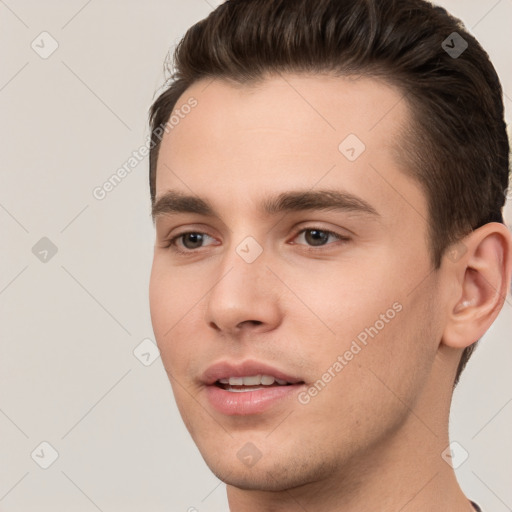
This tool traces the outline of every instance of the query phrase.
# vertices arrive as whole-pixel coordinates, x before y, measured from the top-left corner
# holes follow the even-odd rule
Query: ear
[[[463,349],[480,339],[491,325],[499,313],[506,299],[509,291],[512,268],[512,236],[505,225],[493,222],[476,229],[453,247],[447,250],[442,263],[455,284],[451,293],[447,320],[443,334],[442,343],[450,347]]]

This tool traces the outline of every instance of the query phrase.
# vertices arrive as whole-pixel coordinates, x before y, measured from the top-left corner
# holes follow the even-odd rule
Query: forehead
[[[192,111],[186,124],[195,129],[208,128],[201,125],[205,118],[216,123],[211,128],[221,128],[228,124],[232,127],[246,128],[251,125],[254,129],[271,127],[297,129],[297,123],[307,123],[312,131],[327,130],[341,134],[346,130],[363,132],[372,131],[377,136],[387,133],[390,127],[399,128],[408,118],[409,111],[401,90],[381,79],[361,76],[347,77],[324,74],[275,74],[246,84],[235,83],[224,79],[204,79],[196,82],[183,93],[175,107],[175,112],[180,111],[191,98],[196,98],[198,105]],[[172,130],[175,135],[181,131],[177,126]]]
[[[321,181],[323,186],[340,186],[360,196],[384,195],[390,201],[402,189],[417,188],[402,171],[403,164],[398,156],[401,145],[401,131],[409,126],[410,111],[401,91],[379,80],[363,77],[356,79],[326,75],[282,75],[269,77],[254,85],[235,85],[225,80],[200,80],[187,89],[178,101],[173,113],[173,123],[163,138],[158,161],[156,184],[157,197],[170,188],[206,197],[225,195],[235,201],[235,197],[242,195],[248,199],[258,191],[284,191],[292,187],[311,188]]]

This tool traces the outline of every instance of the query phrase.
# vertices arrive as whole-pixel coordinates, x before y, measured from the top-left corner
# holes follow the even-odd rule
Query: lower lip
[[[231,392],[223,389],[215,385],[209,385],[206,389],[207,397],[212,407],[221,413],[227,415],[246,415],[262,413],[274,405],[278,403],[296,396],[304,384],[295,384],[297,385],[275,386],[252,391],[236,392]]]

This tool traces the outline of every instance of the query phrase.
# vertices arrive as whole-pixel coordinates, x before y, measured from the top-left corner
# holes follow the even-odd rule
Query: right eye
[[[166,248],[169,248],[175,252],[183,254],[194,252],[194,250],[200,248],[205,240],[208,239],[215,240],[205,233],[188,231],[177,235],[167,240]],[[181,244],[177,243],[181,240]],[[180,246],[186,249],[179,248]]]

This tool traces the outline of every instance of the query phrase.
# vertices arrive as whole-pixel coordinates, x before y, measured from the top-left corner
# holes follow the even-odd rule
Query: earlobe
[[[465,348],[481,338],[489,328],[499,313],[506,299],[510,283],[512,268],[512,237],[505,225],[497,223],[488,223],[474,231],[465,238],[463,242],[467,250],[457,263],[447,260],[442,263],[447,266],[448,275],[452,275],[457,283],[449,308],[447,320],[442,341],[445,345],[455,348]]]

